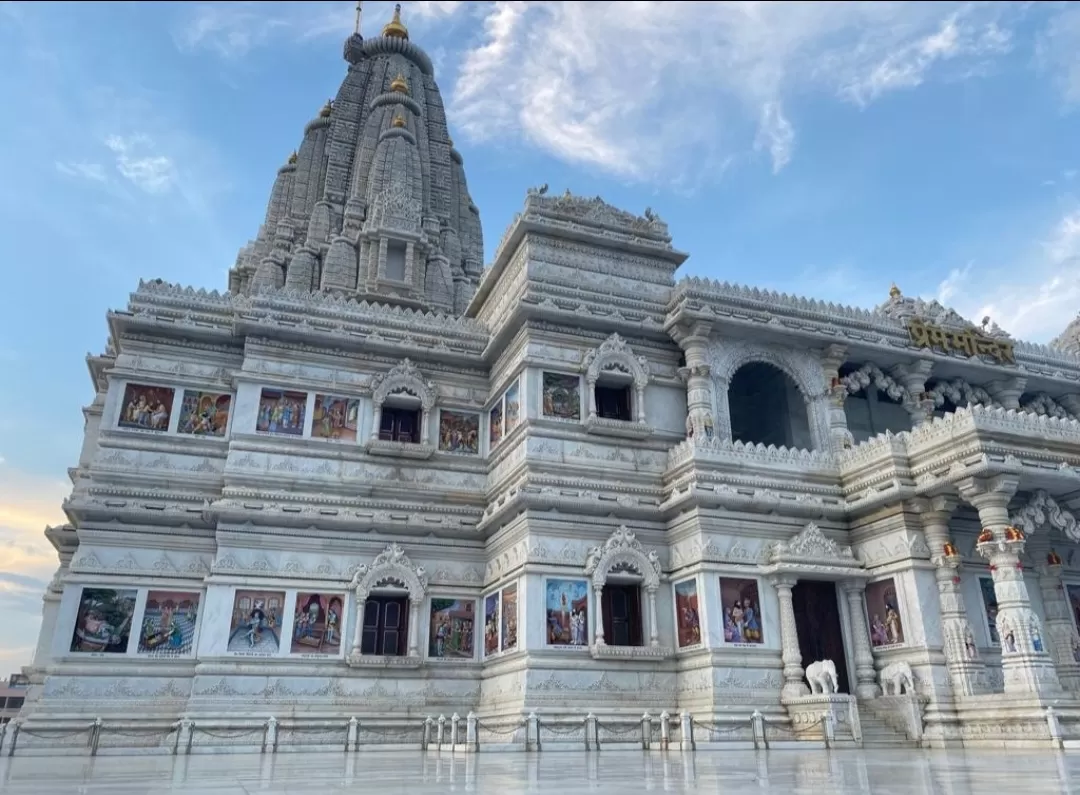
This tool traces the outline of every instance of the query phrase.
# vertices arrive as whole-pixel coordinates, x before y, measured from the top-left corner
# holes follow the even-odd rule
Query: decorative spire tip
[[[395,7],[394,13],[391,21],[385,25],[382,31],[382,36],[408,40],[409,36],[407,29],[401,20],[401,5],[399,2]]]

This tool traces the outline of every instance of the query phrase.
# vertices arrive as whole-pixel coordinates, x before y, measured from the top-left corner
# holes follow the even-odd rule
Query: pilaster
[[[933,367],[933,362],[929,360],[919,360],[911,363],[899,364],[891,369],[890,374],[897,382],[904,386],[911,398],[911,402],[904,404],[912,420],[912,426],[916,427],[926,422],[933,416],[934,404],[933,399],[926,394],[926,382],[929,377]]]
[[[731,437],[726,385],[717,385],[716,415],[715,422],[713,417],[714,401],[712,391],[713,385],[708,357],[708,348],[711,323],[696,323],[688,330],[673,330],[673,335],[684,351],[686,366],[679,369],[679,376],[687,386],[687,438],[711,438],[715,431],[723,440]]]
[[[825,400],[831,448],[836,452],[854,446],[854,439],[848,428],[845,404],[848,393],[846,386],[840,381],[839,371],[846,361],[848,350],[846,346],[834,344],[824,349],[821,360],[824,374],[828,387]]]
[[[771,579],[776,589],[779,603],[781,640],[784,683],[782,689],[782,697],[786,699],[797,698],[809,694],[809,688],[803,680],[804,673],[792,600],[792,589],[797,580],[794,576],[774,575]]]
[[[859,698],[874,698],[880,694],[873,658],[869,643],[864,604],[866,584],[863,579],[843,581],[842,589],[848,601],[848,612],[850,620],[850,628],[849,635],[854,645],[855,676],[856,680],[855,691]]]
[[[1014,377],[991,381],[984,386],[992,398],[1004,408],[1010,410],[1019,410],[1019,397],[1024,393],[1027,379],[1023,377]]]
[[[1066,689],[1075,693],[1080,691],[1080,641],[1071,616],[1071,609],[1062,578],[1062,559],[1050,545],[1049,540],[1044,534],[1028,539],[1028,548],[1031,558],[1037,561],[1036,568],[1043,607],[1048,650],[1054,662],[1061,685]]]

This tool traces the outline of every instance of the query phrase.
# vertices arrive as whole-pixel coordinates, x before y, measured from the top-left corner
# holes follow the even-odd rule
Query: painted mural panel
[[[125,388],[117,427],[162,432],[168,430],[175,397],[175,388],[152,386],[130,383]]]
[[[508,433],[514,429],[518,424],[520,419],[520,391],[519,386],[520,382],[516,380],[505,392],[504,408],[505,416],[505,432]]]
[[[558,579],[552,578],[547,580],[545,585],[546,629],[546,641],[549,646],[572,647],[588,647],[588,582],[583,579]]]
[[[432,597],[430,608],[430,623],[428,656],[440,659],[472,659],[474,655],[475,609],[475,600]]]
[[[503,435],[503,403],[501,399],[490,411],[489,416],[489,441],[492,448],[500,441]]]
[[[726,643],[760,644],[764,642],[761,614],[758,581],[755,579],[719,577],[721,603],[723,614],[724,639]]]
[[[484,601],[484,653],[486,657],[499,652],[500,609],[500,596],[498,592],[487,595]]]
[[[222,437],[226,434],[232,399],[232,395],[228,393],[204,392],[193,390],[184,390],[177,430],[181,434]]]
[[[542,407],[544,416],[569,420],[581,420],[581,405],[580,380],[579,376],[545,372],[542,375]]]
[[[992,644],[1001,645],[996,623],[998,611],[997,599],[992,578],[988,577],[979,577],[980,591],[986,614],[988,635]],[[1077,615],[1077,603],[1070,591],[1070,601],[1073,606],[1074,615]],[[1072,588],[1076,586],[1068,586]]]
[[[1080,630],[1080,585],[1074,584],[1065,585],[1067,597],[1072,613],[1076,627]],[[1074,661],[1080,663],[1080,639],[1075,634],[1071,641],[1071,650]]]
[[[302,592],[297,593],[291,647],[291,654],[302,654],[337,655],[341,648],[341,631],[344,612],[344,595],[335,593]]]
[[[871,645],[875,648],[904,644],[904,632],[897,591],[893,577],[868,584],[865,593],[865,601],[870,633]]]
[[[683,648],[701,644],[701,630],[697,583],[697,579],[689,579],[675,584],[674,588],[678,647]]]
[[[195,592],[150,590],[148,594],[139,637],[138,653],[158,657],[176,657],[190,655],[193,650],[201,593]]]
[[[475,413],[440,410],[439,439],[439,451],[467,454],[479,454],[480,415]]]
[[[316,394],[313,412],[312,437],[316,438],[356,442],[357,437],[359,412],[359,400],[354,398]]]
[[[137,595],[136,589],[93,588],[88,587],[83,589],[70,647],[71,652],[91,652],[126,653],[130,635]]]
[[[306,411],[307,393],[263,388],[261,393],[256,426],[257,431],[266,433],[298,436],[303,433]]]
[[[506,586],[501,592],[501,651],[514,651],[517,647],[518,605],[518,587],[516,583]]]
[[[285,592],[250,589],[238,589],[235,594],[227,648],[229,652],[245,653],[255,655],[267,655],[276,654],[280,648],[280,630],[285,601]]]

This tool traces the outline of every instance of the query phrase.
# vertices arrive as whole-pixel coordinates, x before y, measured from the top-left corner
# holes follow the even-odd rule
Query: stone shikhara
[[[667,225],[650,209],[639,217],[595,199],[531,189],[485,270],[479,213],[467,190],[462,157],[450,140],[430,58],[392,25],[382,36],[346,40],[347,74],[336,97],[305,128],[302,144],[274,181],[265,221],[230,271],[227,293],[142,281],[125,310],[110,312],[106,352],[87,358],[96,394],[86,410],[86,438],[65,508],[72,524],[45,530],[62,564],[48,588],[23,721],[29,729],[89,720],[258,724],[279,709],[299,719],[406,721],[425,711],[506,721],[538,710],[572,719],[687,712],[705,722],[759,710],[768,726],[811,726],[832,715],[837,741],[863,742],[860,719],[899,742],[1035,742],[1080,739],[1080,641],[1074,621],[1080,598],[1076,485],[1080,467],[1080,320],[1048,347],[1015,341],[993,323],[976,326],[945,307],[893,291],[879,308],[856,309],[697,278],[674,279],[686,255],[673,248]],[[831,658],[842,693],[808,694],[804,667]],[[911,671],[916,693],[881,697],[879,670]],[[965,342],[916,347],[911,322],[925,339]],[[575,603],[556,601],[573,586],[583,594]]]

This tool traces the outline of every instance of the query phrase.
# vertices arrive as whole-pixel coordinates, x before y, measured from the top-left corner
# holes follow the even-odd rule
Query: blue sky
[[[1080,7],[1059,3],[589,3],[405,2],[412,39],[431,54],[484,228],[488,257],[530,186],[545,183],[641,212],[648,205],[668,221],[677,246],[692,255],[682,271],[865,306],[881,302],[893,280],[907,293],[939,298],[971,318],[987,314],[1016,337],[1048,342],[1080,309]],[[141,276],[222,289],[238,249],[258,228],[276,169],[299,143],[304,125],[336,91],[345,71],[340,48],[353,23],[353,3],[0,3],[0,217],[4,286],[0,297],[0,535],[0,667],[26,664],[37,630],[41,590],[57,564],[40,531],[61,520],[66,468],[76,463],[82,435],[81,407],[93,398],[83,356],[104,348],[106,309],[122,307]],[[390,15],[390,3],[364,3],[365,33],[375,35]]]

